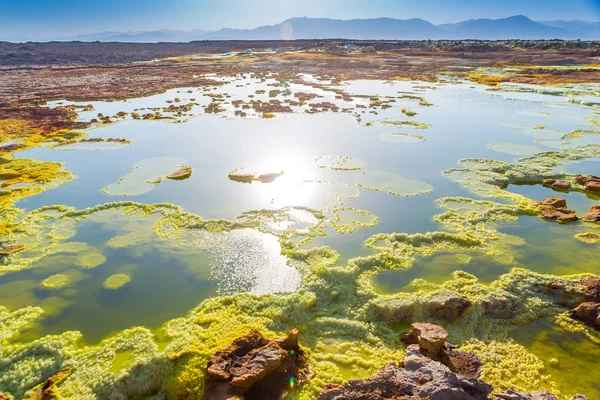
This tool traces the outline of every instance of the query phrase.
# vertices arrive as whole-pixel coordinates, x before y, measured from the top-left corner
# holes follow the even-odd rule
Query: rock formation
[[[592,175],[584,176],[578,174],[575,178],[575,182],[579,184],[584,186],[585,190],[596,192],[600,192],[600,176],[596,176]]]
[[[477,379],[467,378],[452,372],[445,365],[421,355],[419,345],[410,345],[407,349],[407,357],[398,365],[392,362],[386,365],[377,373],[369,378],[361,379],[352,379],[341,385],[328,385],[323,392],[319,395],[318,400],[368,400],[397,399],[415,400],[419,399],[440,400],[482,400],[487,399],[492,390],[491,386]]]
[[[563,190],[567,190],[571,188],[571,182],[570,182],[566,180],[558,180],[551,178],[547,179],[543,179],[543,185],[545,186],[549,186],[556,189]]]
[[[428,323],[418,322],[412,324],[411,330],[402,334],[401,338],[402,342],[408,345],[418,344],[423,355],[437,361],[439,361],[454,372],[469,378],[478,378],[480,374],[481,363],[478,357],[472,352],[460,351],[456,351],[451,343],[447,342],[448,333],[443,327]]]
[[[236,339],[224,349],[211,356],[207,366],[207,375],[204,399],[209,400],[276,400],[283,399],[295,382],[302,381],[306,372],[306,364],[303,352],[298,344],[298,330],[292,329],[286,338],[271,340],[264,338],[258,331],[252,330],[245,336]]]
[[[600,331],[600,277],[596,276],[591,276],[584,279],[582,282],[586,296],[585,301],[583,302],[573,309],[568,312],[571,318],[578,320],[595,329]]]
[[[545,219],[554,220],[562,222],[576,221],[578,218],[573,210],[567,208],[566,200],[560,197],[556,196],[552,196],[543,200],[538,206],[540,212],[540,216]]]
[[[586,214],[582,215],[581,219],[592,221],[599,221],[600,223],[600,205],[593,205]]]
[[[552,393],[545,391],[526,393],[511,389],[492,394],[492,387],[479,379],[480,361],[474,353],[453,350],[454,346],[447,342],[448,333],[443,327],[428,323],[418,322],[412,324],[411,330],[402,334],[401,340],[408,345],[406,358],[398,365],[393,362],[386,365],[377,373],[369,378],[359,379],[352,379],[340,385],[328,384],[316,400],[376,400],[391,399],[414,400],[486,400],[491,399],[514,400],[558,400]],[[600,282],[600,278],[594,277],[590,282],[582,282],[584,287],[589,284],[594,285]],[[589,400],[584,396],[578,394],[569,400]]]

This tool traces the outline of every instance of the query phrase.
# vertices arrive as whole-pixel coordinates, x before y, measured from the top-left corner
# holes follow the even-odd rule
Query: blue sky
[[[240,28],[252,28],[260,25],[275,24],[287,18],[299,16],[341,18],[339,19],[390,17],[403,19],[417,17],[436,23],[454,22],[472,18],[498,18],[521,14],[536,20],[576,19],[600,22],[600,0],[69,0],[0,0],[0,40],[44,39],[110,30],[119,31],[130,31],[163,29],[198,29],[215,30],[223,27]]]

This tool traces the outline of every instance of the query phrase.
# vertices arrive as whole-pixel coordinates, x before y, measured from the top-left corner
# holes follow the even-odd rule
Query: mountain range
[[[338,38],[360,40],[412,40],[473,39],[490,40],[513,39],[567,39],[600,40],[600,22],[572,21],[534,21],[525,16],[513,16],[500,19],[474,19],[456,23],[435,25],[425,20],[416,18],[407,20],[387,18],[343,20],[335,19],[299,17],[286,20],[278,24],[262,26],[252,29],[236,29],[226,28],[215,31],[194,30],[190,31],[174,30],[139,31],[135,32],[118,32],[110,31],[55,39],[63,41],[141,42],[187,42],[197,40],[260,40],[303,39],[333,39]]]

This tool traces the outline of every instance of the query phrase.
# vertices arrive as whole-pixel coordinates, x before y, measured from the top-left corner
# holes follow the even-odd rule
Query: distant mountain
[[[322,39],[339,38],[367,40],[372,39],[416,39],[434,39],[443,37],[444,33],[441,29],[422,19],[415,19],[403,20],[388,18],[341,20],[322,18],[311,18],[303,17],[289,19],[279,24],[259,27],[251,30],[223,29],[207,34],[206,38],[211,40],[228,39],[267,40],[290,39]]]
[[[493,20],[489,19],[475,19],[453,24],[448,24],[438,25],[439,28],[451,33],[453,38],[472,39],[486,39],[488,40],[499,39],[574,39],[581,38],[581,34],[576,33],[560,27],[548,26],[538,22],[533,21],[525,16],[520,15],[506,18]]]
[[[573,20],[569,21],[557,20],[559,21],[545,21],[541,23],[547,26],[558,27],[572,32],[576,32],[582,35],[581,39],[600,39],[600,22],[593,22]]]
[[[64,40],[82,41],[86,42],[91,41],[114,42],[132,42],[143,43],[166,42],[187,42],[195,40],[202,40],[208,32],[201,30],[184,31],[182,30],[159,30],[155,31],[120,32],[107,31],[100,33],[78,35],[73,37],[59,39]]]
[[[499,39],[600,39],[600,22],[566,21],[536,22],[524,16],[514,16],[501,19],[476,19],[450,24],[434,25],[422,19],[398,19],[386,18],[343,20],[323,18],[292,18],[278,24],[262,26],[252,29],[236,29],[226,28],[215,31],[195,30],[191,31],[173,30],[166,30],[131,32],[105,32],[58,39],[61,40],[135,42],[186,42],[196,40],[270,40],[293,39],[330,39],[383,40],[470,39],[494,40]]]

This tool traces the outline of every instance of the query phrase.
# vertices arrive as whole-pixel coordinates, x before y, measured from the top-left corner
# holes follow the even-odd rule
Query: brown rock
[[[15,244],[17,245],[7,245],[1,248],[0,251],[0,256],[4,256],[13,254],[24,250],[25,249],[25,245],[19,244]]]
[[[556,180],[552,178],[548,178],[543,180],[543,185],[546,186],[550,186],[556,182]]]
[[[304,379],[306,371],[306,364],[303,352],[298,345],[298,331],[294,328],[285,339],[269,340],[265,338],[257,331],[252,330],[245,336],[236,339],[224,349],[216,353],[210,359],[207,366],[206,388],[203,399],[210,400],[224,400],[283,399],[287,394],[290,388],[289,379],[294,376],[296,384]]]
[[[577,174],[574,179],[576,183],[582,185],[586,182],[587,178],[579,174]]]
[[[481,362],[474,353],[462,351],[453,351],[454,345],[447,343],[448,333],[443,327],[434,324],[418,322],[412,324],[411,330],[406,332],[401,335],[402,342],[408,345],[419,344],[420,351],[423,355],[437,361],[439,361],[451,370],[451,371],[469,378],[477,378],[480,376]]]
[[[270,342],[265,346],[251,351],[244,356],[234,361],[230,368],[231,380],[230,382],[233,387],[247,388],[251,387],[281,365],[288,352],[283,349],[275,342]]]
[[[568,222],[575,221],[578,219],[574,211],[570,209],[564,208],[555,208],[548,206],[543,205],[539,207],[541,218],[560,221],[564,222]]]
[[[181,180],[186,179],[190,177],[192,173],[192,167],[190,166],[182,166],[175,171],[165,177],[169,178],[167,179],[176,180]]]
[[[582,303],[574,309],[569,311],[571,318],[578,320],[582,322],[596,330],[600,331],[600,303],[596,302],[586,302]]]
[[[543,200],[539,206],[540,216],[545,219],[556,220],[561,222],[565,222],[574,221],[578,219],[574,211],[566,207],[566,199],[556,196],[552,196]]]
[[[582,279],[582,284],[584,288],[584,291],[589,301],[600,301],[600,276],[590,276]]]
[[[560,189],[567,190],[571,188],[571,184],[569,181],[565,180],[558,180],[551,184],[551,186],[554,188]]]
[[[376,374],[368,378],[350,380],[341,385],[328,385],[323,392],[319,395],[318,400],[380,400],[387,399],[420,400],[424,399],[435,400],[487,400],[492,390],[491,386],[477,379],[466,378],[451,371],[441,363],[427,358],[421,354],[417,345],[410,345],[407,349],[407,356],[400,364],[390,363],[385,366]]]
[[[412,324],[411,330],[402,334],[401,338],[402,342],[408,345],[415,344],[419,345],[421,353],[427,357],[436,360],[438,359],[442,349],[442,346],[445,344],[448,337],[448,333],[442,326],[428,323],[418,322]]]
[[[585,190],[587,190],[596,192],[600,192],[600,176],[596,176],[592,175],[584,176],[578,174],[578,175],[575,176],[575,182],[579,184],[584,186]]]
[[[553,208],[566,208],[567,204],[565,199],[561,197],[557,196],[552,196],[542,200],[541,204],[547,206],[549,206]]]
[[[598,180],[588,180],[584,185],[585,189],[589,191],[598,192],[600,192],[600,179]]]
[[[446,350],[440,358],[440,362],[447,366],[451,371],[469,378],[479,378],[481,374],[481,369],[482,363],[478,356],[472,352],[464,351]]]
[[[595,221],[600,221],[600,203],[596,205],[592,206],[586,214],[582,215],[582,219],[586,220]]]

